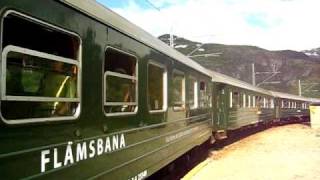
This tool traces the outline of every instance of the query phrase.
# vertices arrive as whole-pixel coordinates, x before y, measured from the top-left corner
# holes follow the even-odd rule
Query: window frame
[[[243,93],[242,106],[244,108],[248,107],[247,106],[246,101],[247,97],[245,93]]]
[[[138,61],[139,61],[138,57],[132,54],[117,48],[111,46],[107,46],[105,49],[104,53],[105,57],[103,63],[102,69],[103,75],[103,80],[102,78],[103,84],[102,82],[103,86],[102,98],[103,96],[102,108],[104,115],[107,117],[121,116],[134,115],[138,113],[139,105],[139,96],[138,98],[139,92],[139,80],[138,82],[139,65]],[[107,99],[106,92],[106,79],[108,75],[108,74],[115,77],[127,79],[134,80],[136,81],[135,92],[135,98],[136,102],[106,102],[106,97]],[[104,68],[107,62],[107,49],[111,49],[118,52],[119,53],[132,57],[136,60],[135,73],[135,78],[133,78],[129,75],[119,73],[111,71],[105,71]],[[136,105],[135,106],[135,110],[132,112],[115,112],[107,113],[104,108],[104,107],[109,105],[110,106]]]
[[[230,90],[229,95],[229,108],[233,108],[233,92],[234,91]]]
[[[175,73],[176,74],[183,76],[182,83],[182,101],[183,103],[181,107],[176,106],[172,105],[173,110],[176,111],[180,111],[185,110],[186,104],[186,76],[184,72],[177,69],[173,69],[172,74],[172,79],[175,79],[173,78]],[[171,102],[174,103],[176,102]]]
[[[0,115],[3,122],[10,125],[21,124],[41,123],[45,122],[64,121],[76,120],[80,115],[81,111],[82,83],[82,40],[80,36],[74,32],[67,30],[30,16],[22,13],[15,10],[7,10],[1,18],[1,40],[0,44],[1,60],[0,76],[1,80],[0,106],[2,101],[19,100],[33,102],[53,102],[59,100],[59,102],[78,102],[77,108],[74,114],[70,116],[48,117],[35,118],[7,119],[3,116],[0,109]],[[47,97],[25,96],[6,96],[6,83],[7,61],[7,56],[9,52],[16,52],[47,59],[45,60],[56,61],[76,65],[77,67],[77,98],[63,98]],[[8,15],[13,15],[30,22],[49,29],[55,31],[69,35],[75,37],[79,42],[77,57],[77,59],[73,59],[55,55],[47,53],[18,46],[12,45],[8,45],[5,47],[3,47],[3,36],[4,20]],[[38,101],[33,101],[36,99]]]
[[[256,106],[256,96],[254,94],[252,97],[252,107],[255,108]]]
[[[209,107],[205,104],[207,103],[206,100],[207,102],[206,98],[208,91],[208,86],[207,88],[208,84],[207,81],[203,80],[200,80],[198,84],[198,92],[199,94],[198,99],[199,103],[198,104],[198,108],[203,109],[207,108]],[[201,88],[201,83],[205,84],[204,85],[204,90],[199,89]],[[201,91],[203,91],[203,95],[204,97],[201,96]],[[201,105],[202,102],[202,107]]]
[[[189,84],[190,82],[187,84],[192,85],[194,96],[193,101],[194,101],[193,105],[194,104],[191,108],[191,106],[188,107],[192,110],[200,108],[199,107],[199,94],[198,96],[199,91],[199,87],[198,83],[199,85],[197,78],[193,77],[195,76],[189,75],[189,81],[190,79],[194,80],[193,84]],[[189,94],[189,90],[188,88],[188,92]],[[189,101],[188,104],[189,106]]]
[[[151,59],[151,60],[148,61],[147,66],[147,101],[148,111],[150,114],[161,113],[166,112],[168,108],[168,71],[167,67],[163,64]],[[158,67],[164,69],[163,76],[163,91],[162,89],[163,95],[163,102],[162,109],[160,110],[151,110],[149,107],[149,82],[149,65],[157,66]]]

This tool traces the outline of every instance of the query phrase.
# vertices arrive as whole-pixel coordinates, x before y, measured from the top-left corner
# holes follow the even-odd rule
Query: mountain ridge
[[[308,90],[308,83],[312,84],[316,82],[320,82],[320,48],[316,48],[311,50],[300,51],[286,50],[282,50],[272,51],[261,48],[257,46],[243,45],[229,45],[210,43],[195,42],[182,37],[174,36],[174,45],[175,49],[183,54],[188,55],[194,60],[203,66],[207,68],[227,75],[252,84],[252,64],[255,64],[255,72],[279,72],[270,79],[270,81],[275,82],[280,81],[280,84],[261,83],[272,74],[256,74],[256,84],[263,88],[276,91],[298,94],[298,80],[301,80],[305,86],[301,88],[306,90],[303,95],[313,97],[320,97],[320,85],[316,85]],[[168,44],[170,35],[166,34],[158,37],[159,39]],[[319,52],[319,56],[315,55]]]

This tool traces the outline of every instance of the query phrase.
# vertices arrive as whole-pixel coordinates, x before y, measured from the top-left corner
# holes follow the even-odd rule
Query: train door
[[[170,83],[170,89],[169,93],[170,97],[170,104],[168,110],[168,114],[167,121],[173,121],[186,118],[186,91],[186,81],[185,74],[184,72],[177,69],[174,69],[171,74]]]
[[[225,129],[226,129],[227,121],[227,95],[225,87],[226,86],[222,84],[218,84],[216,88],[217,88],[216,99],[216,123],[215,123],[218,129],[218,130]]]

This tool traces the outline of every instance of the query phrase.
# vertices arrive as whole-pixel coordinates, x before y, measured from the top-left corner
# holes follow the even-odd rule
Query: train
[[[266,90],[216,72],[209,70],[183,55],[127,20],[107,8],[92,0],[0,0],[1,33],[0,100],[0,173],[2,179],[121,179],[140,180],[150,176],[188,152],[205,143],[227,138],[230,132],[252,126],[304,120],[308,119],[310,104],[320,100]]]

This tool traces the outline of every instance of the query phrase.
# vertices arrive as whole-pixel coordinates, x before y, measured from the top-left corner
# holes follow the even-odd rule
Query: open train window
[[[200,81],[199,88],[199,107],[202,108],[207,106],[207,86],[206,82],[202,81]]]
[[[246,106],[246,94],[243,94],[243,99],[242,103],[243,101],[243,106],[241,107],[245,108]]]
[[[256,96],[256,101],[257,107],[262,108],[262,100],[261,96]]]
[[[271,108],[271,99],[270,98],[266,98],[266,102],[267,108]]]
[[[255,108],[256,106],[256,96],[252,96],[252,107]]]
[[[104,74],[104,110],[107,116],[123,115],[132,114],[136,113],[137,111],[138,100],[137,95],[138,90],[137,81],[137,59],[135,56],[114,48],[108,47],[105,53]]]
[[[184,109],[185,105],[185,77],[184,73],[177,70],[175,70],[173,71],[172,84],[172,98],[173,106],[174,110],[180,110]]]
[[[39,122],[76,119],[80,112],[80,64],[81,40],[77,35],[68,31],[14,11],[7,11],[3,20],[2,60],[1,64],[2,68],[1,77],[1,113],[7,124],[15,124]],[[31,34],[37,35],[33,37]]]
[[[297,108],[300,109],[301,109],[301,102],[297,102]]]
[[[229,97],[233,100],[232,101],[231,107],[240,107],[240,94],[237,92],[233,92],[231,95],[230,93],[231,97]]]
[[[148,65],[148,106],[151,113],[156,112],[162,112],[166,111],[167,105],[167,71],[164,65],[151,61]]]
[[[194,109],[198,107],[198,85],[197,81],[194,77],[190,76],[188,82],[189,80],[188,91],[188,96],[189,102],[188,100],[189,106],[192,109]]]
[[[207,92],[207,100],[208,102],[207,103],[208,107],[212,107],[212,87],[210,83],[209,84],[207,87],[208,87]]]
[[[233,106],[233,93],[231,90],[229,93],[229,107],[232,108]]]

